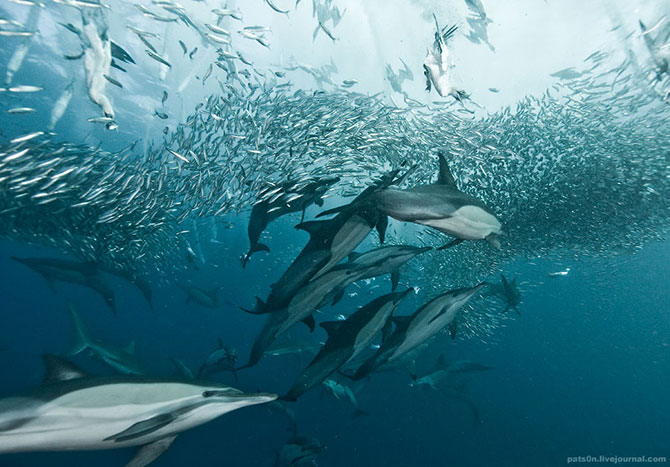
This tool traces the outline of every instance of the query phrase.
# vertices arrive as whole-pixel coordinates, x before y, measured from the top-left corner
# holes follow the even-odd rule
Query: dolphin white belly
[[[497,218],[480,207],[471,205],[466,205],[453,212],[451,216],[442,218],[417,220],[416,222],[436,229],[464,240],[478,240],[486,238],[490,234],[501,234],[501,225]]]

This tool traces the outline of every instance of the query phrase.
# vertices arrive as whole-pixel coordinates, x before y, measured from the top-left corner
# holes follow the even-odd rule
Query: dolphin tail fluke
[[[354,419],[358,418],[362,416],[370,416],[370,413],[367,412],[359,408],[356,408],[352,414],[352,419]]]
[[[78,313],[72,304],[69,305],[70,312],[72,316],[75,328],[77,339],[75,346],[71,352],[71,355],[76,355],[89,348],[91,340],[88,336],[87,332],[81,319]]]
[[[256,297],[256,304],[253,310],[242,307],[238,307],[243,311],[247,313],[259,315],[260,314],[266,314],[270,312],[266,310],[266,306],[264,302],[258,297]]]
[[[257,243],[253,245],[252,245],[242,261],[242,267],[245,268],[253,254],[260,251],[270,252],[270,248],[266,245],[261,243]]]
[[[463,239],[458,238],[444,245],[437,248],[437,251],[445,250],[453,247],[457,245],[458,245],[464,241]]]

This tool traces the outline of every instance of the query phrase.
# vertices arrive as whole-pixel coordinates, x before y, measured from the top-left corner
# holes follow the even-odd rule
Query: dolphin
[[[310,339],[297,339],[286,332],[283,337],[275,340],[270,348],[267,349],[264,354],[270,356],[297,355],[301,355],[305,353],[314,355],[320,350],[322,346],[321,344]]]
[[[520,314],[517,307],[521,301],[521,294],[516,284],[517,277],[510,281],[508,281],[502,273],[501,276],[501,283],[493,283],[489,284],[489,289],[487,295],[496,297],[505,301],[506,306],[503,313],[507,312],[510,308],[514,308],[517,313]]]
[[[520,316],[520,313],[517,306],[521,303],[521,294],[516,285],[516,278],[509,283],[503,274],[501,274],[502,283],[504,290],[504,295],[507,302],[506,308],[504,310],[505,313],[512,307]]]
[[[44,277],[49,287],[53,290],[55,281],[67,282],[88,287],[101,295],[107,305],[115,312],[115,307],[114,292],[101,276],[97,267],[94,263],[85,263],[67,260],[52,258],[22,258],[11,256],[11,259],[27,266]]]
[[[395,291],[398,285],[400,276],[399,271],[400,267],[415,257],[432,249],[432,247],[418,247],[407,245],[390,245],[388,246],[383,246],[361,253],[353,253],[349,256],[351,260],[359,264],[373,267],[368,268],[362,276],[358,280],[376,277],[387,273],[391,273],[391,291]]]
[[[467,302],[471,297],[484,287],[487,283],[481,283],[473,287],[451,290],[434,298],[422,306],[410,316],[397,316],[392,318],[396,325],[395,331],[382,343],[380,348],[352,374],[345,375],[354,380],[362,379],[373,371],[385,364],[393,362],[430,339],[443,329],[449,325],[452,338],[456,331],[453,324],[458,312]]]
[[[74,365],[53,355],[44,355],[47,370],[45,383],[28,394],[0,399],[0,453],[32,451],[89,450],[143,446],[129,465],[140,467],[152,461],[166,450],[178,434],[212,420],[226,413],[243,407],[273,401],[277,395],[264,393],[245,393],[228,386],[212,383],[148,378],[132,376],[90,377]]]
[[[140,292],[148,303],[151,308],[153,308],[152,297],[152,290],[150,282],[147,277],[143,277],[136,272],[128,269],[117,267],[109,267],[102,263],[97,263],[97,266],[100,270],[124,279],[135,286]]]
[[[459,190],[449,168],[443,153],[439,151],[439,173],[437,182],[403,190],[396,188],[387,188],[376,193],[377,208],[383,213],[398,220],[412,222],[432,227],[442,232],[457,237],[454,241],[442,247],[444,249],[466,240],[485,239],[499,249],[500,244],[497,238],[502,232],[500,222],[492,211],[480,200]]]
[[[298,291],[287,307],[289,317],[280,331],[280,333],[288,329],[299,321],[307,320],[306,324],[312,329],[313,323],[312,313],[325,305],[332,299],[333,304],[337,304],[342,297],[347,286],[356,281],[371,278],[390,273],[395,278],[391,281],[393,291],[397,285],[398,269],[407,262],[416,256],[432,249],[431,247],[418,247],[399,245],[381,247],[361,254],[355,255],[352,261],[334,267],[326,273],[314,279]]]
[[[219,308],[221,305],[218,295],[219,288],[208,290],[189,284],[177,284],[186,294],[186,303],[190,303],[192,301],[204,307],[211,308]]]
[[[403,292],[391,293],[377,298],[359,309],[344,321],[334,321],[324,322],[320,324],[328,333],[328,338],[321,350],[298,378],[286,395],[281,398],[285,400],[293,401],[310,389],[322,382],[332,373],[354,358],[369,346],[386,325],[402,300],[415,289],[409,288]]]
[[[425,374],[420,376],[414,373],[410,373],[413,381],[410,383],[410,387],[418,387],[425,386],[433,389],[438,390],[437,384],[446,379],[449,375],[473,372],[481,372],[491,370],[494,368],[489,366],[467,361],[459,361],[451,363],[447,362],[444,354],[440,354],[432,370]]]
[[[238,352],[236,349],[229,346],[225,346],[220,338],[218,341],[218,348],[209,354],[201,366],[196,376],[200,378],[204,375],[209,375],[224,371],[231,371],[237,380],[237,376],[235,366],[238,356]]]
[[[317,466],[316,461],[317,456],[326,449],[326,446],[314,438],[302,436],[292,436],[282,448],[277,455],[276,467],[312,467]]]
[[[271,222],[287,214],[302,211],[301,223],[303,222],[306,208],[312,205],[323,206],[323,196],[331,186],[339,181],[339,177],[330,177],[315,180],[302,187],[297,187],[295,182],[286,182],[278,187],[274,186],[267,188],[259,195],[263,198],[252,207],[248,227],[248,235],[250,247],[242,262],[243,269],[247,265],[252,254],[259,251],[270,251],[268,246],[259,242],[260,236]]]
[[[75,355],[83,351],[88,350],[96,357],[120,373],[131,375],[139,375],[144,374],[144,370],[135,355],[135,344],[133,340],[125,349],[118,349],[103,344],[91,338],[74,306],[70,304],[70,312],[72,316],[78,341],[71,355]]]
[[[334,305],[341,299],[347,286],[356,281],[390,273],[396,278],[398,268],[417,255],[432,249],[432,247],[386,246],[359,255],[352,261],[337,265],[324,274],[315,278],[298,290],[285,309],[270,315],[253,345],[248,366],[252,366],[257,363],[270,346],[277,336],[285,332],[300,321],[304,322],[312,332],[316,324],[312,314],[332,300]]]
[[[327,378],[322,384],[337,400],[348,400],[354,408],[354,412],[352,414],[352,418],[356,418],[365,415],[369,415],[368,413],[362,410],[358,404],[357,400],[353,391],[349,386],[343,384]]]
[[[265,302],[257,297],[255,308],[251,310],[242,308],[244,311],[255,314],[262,314],[282,311],[287,306],[297,291],[315,277],[326,272],[348,255],[365,239],[372,229],[376,227],[383,243],[385,234],[387,217],[379,213],[372,201],[372,196],[377,190],[390,184],[396,177],[398,171],[394,171],[362,192],[348,205],[326,211],[319,215],[338,214],[329,220],[302,222],[295,228],[308,232],[311,239],[277,282],[271,285],[271,291]]]

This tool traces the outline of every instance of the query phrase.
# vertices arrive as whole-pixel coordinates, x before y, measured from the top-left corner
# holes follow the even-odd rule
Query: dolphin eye
[[[213,391],[207,390],[209,391],[205,391],[202,393],[202,397],[207,398],[215,396],[217,393],[217,391]]]

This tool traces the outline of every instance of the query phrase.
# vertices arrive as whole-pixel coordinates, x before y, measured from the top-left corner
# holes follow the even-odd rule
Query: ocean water
[[[222,346],[237,355],[232,367],[197,378],[245,391],[285,395],[332,334],[297,323],[274,340],[276,353],[243,370],[273,316],[283,316],[279,306],[262,315],[243,312],[281,289],[294,298],[318,280],[318,268],[298,281],[289,268],[311,238],[296,226],[332,208],[348,205],[340,214],[374,212],[374,224],[390,216],[384,239],[375,229],[347,248],[333,226],[316,234],[340,248],[343,264],[357,263],[348,253],[364,253],[383,245],[442,246],[459,237],[465,242],[410,259],[400,267],[399,290],[414,289],[393,314],[407,317],[444,292],[489,283],[416,350],[354,382],[347,376],[386,343],[379,332],[356,361],[334,367],[328,378],[350,391],[336,396],[320,381],[294,401],[244,407],[182,432],[152,466],[312,466],[544,466],[576,464],[665,464],[669,458],[670,244],[670,72],[670,10],[665,2],[559,1],[293,0],[130,2],[4,0],[0,7],[0,364],[3,374],[0,397],[24,394],[44,383],[43,354],[54,354],[75,363],[90,376],[117,378],[129,369],[111,366],[87,350],[73,355],[79,338],[69,308],[76,309],[89,336],[104,347],[120,349],[133,342],[143,375],[128,376],[137,383],[147,376],[200,385],[175,365],[177,359],[196,375],[210,353]],[[43,453],[48,437],[69,427],[106,425],[68,406],[61,426],[33,411],[15,426],[17,400],[0,401],[0,466],[127,465],[137,447],[87,451],[76,438]],[[413,214],[404,219],[395,203],[385,204],[384,193],[437,183],[440,152],[478,222],[491,226],[481,212],[489,212],[502,226],[469,239],[458,227],[442,232],[421,220],[458,218],[449,196],[430,194],[409,204]],[[331,306],[337,283],[311,314],[318,322],[348,320],[358,308],[392,290],[386,271],[347,285],[341,300]],[[80,272],[50,279],[17,259],[50,258],[58,270],[73,268]],[[270,221],[256,240],[248,232],[253,207],[266,202]],[[21,453],[15,447],[25,418],[44,434]],[[290,446],[310,439],[319,449],[290,456]],[[370,205],[351,202],[369,186],[378,186]],[[91,402],[121,412],[122,404],[103,395]],[[502,274],[520,294],[516,301],[505,297]],[[264,243],[270,251],[256,251],[244,262],[252,240]],[[395,169],[394,187],[374,185]],[[305,191],[311,182],[323,186],[314,198]],[[169,436],[178,419],[153,433]],[[419,384],[438,367],[434,384]],[[158,387],[152,398],[170,397]],[[162,438],[146,436],[138,446]],[[102,298],[113,294],[113,308]]]

